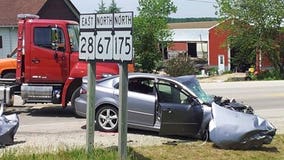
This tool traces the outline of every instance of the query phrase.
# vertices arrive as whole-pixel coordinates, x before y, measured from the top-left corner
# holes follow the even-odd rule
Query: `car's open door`
[[[160,109],[161,114],[160,121],[161,119],[160,135],[176,135],[191,136],[195,136],[198,132],[200,128],[202,122],[203,116],[203,111],[201,106],[197,103],[187,94],[180,88],[174,84],[161,82],[156,84],[157,91],[158,95],[158,102]]]
[[[161,113],[161,121],[160,134],[163,135],[178,135],[191,136],[195,136],[198,132],[200,128],[202,121],[203,116],[201,106],[196,106],[180,104],[176,104],[160,103],[162,115]]]

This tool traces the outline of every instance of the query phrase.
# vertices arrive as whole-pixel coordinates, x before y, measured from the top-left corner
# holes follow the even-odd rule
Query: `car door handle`
[[[164,110],[166,111],[165,112],[169,113],[170,114],[173,112],[172,109],[168,108]]]
[[[37,64],[40,63],[40,60],[36,58],[33,58],[32,60],[32,64],[33,63]]]

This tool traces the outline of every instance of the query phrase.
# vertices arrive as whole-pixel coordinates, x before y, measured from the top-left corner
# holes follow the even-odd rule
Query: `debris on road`
[[[2,147],[8,145],[12,145],[14,142],[14,137],[16,133],[19,126],[19,119],[17,115],[18,114],[3,115],[3,108],[4,106],[2,102],[0,112],[0,146]]]

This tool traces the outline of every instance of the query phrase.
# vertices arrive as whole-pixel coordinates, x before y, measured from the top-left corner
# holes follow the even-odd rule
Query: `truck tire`
[[[5,73],[2,77],[3,78],[9,79],[14,78],[16,78],[16,73],[10,72]]]
[[[77,111],[75,105],[75,99],[80,96],[80,88],[82,87],[78,87],[77,90],[76,88],[71,97],[71,106],[72,110],[76,117],[83,117],[81,116],[77,113]]]

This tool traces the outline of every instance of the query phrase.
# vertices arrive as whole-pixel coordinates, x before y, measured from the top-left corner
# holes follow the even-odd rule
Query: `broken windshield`
[[[187,81],[183,81],[182,84],[184,85],[192,91],[195,95],[196,96],[203,102],[206,103],[210,103],[208,104],[212,103],[213,99],[214,98],[208,95],[207,94],[201,87],[199,83],[196,79],[191,79]]]

